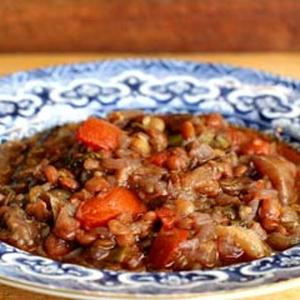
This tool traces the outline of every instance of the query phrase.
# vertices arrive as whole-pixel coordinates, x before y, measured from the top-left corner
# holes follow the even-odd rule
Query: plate
[[[280,132],[283,138],[297,146],[300,139],[300,82],[268,74],[263,72],[223,65],[164,60],[130,59],[65,65],[23,72],[0,78],[0,142],[27,136],[55,125],[73,121],[81,121],[91,114],[102,116],[113,110],[126,109],[142,109],[155,113],[185,112],[196,113],[216,111],[221,113],[231,122],[269,132]],[[200,270],[168,273],[162,272],[146,272],[142,273],[99,270],[63,263],[32,255],[1,242],[0,247],[0,281],[9,285],[43,293],[79,299],[99,299],[104,298],[131,299],[139,297],[147,298],[202,299],[229,299],[253,296],[285,289],[300,284],[300,245],[276,255],[251,262],[205,271]]]

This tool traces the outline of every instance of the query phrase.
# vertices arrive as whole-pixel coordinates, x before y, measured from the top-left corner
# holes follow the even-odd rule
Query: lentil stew
[[[112,112],[106,119],[92,117],[79,124],[70,124],[48,130],[26,139],[5,143],[0,146],[0,240],[29,252],[65,262],[70,262],[90,267],[117,270],[148,271],[154,270],[173,271],[212,268],[260,258],[300,243],[299,196],[300,155],[296,150],[272,137],[247,129],[231,126],[220,114],[196,115],[148,115],[138,111]]]

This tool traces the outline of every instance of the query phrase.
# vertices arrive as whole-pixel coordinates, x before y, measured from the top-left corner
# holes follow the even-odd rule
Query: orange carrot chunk
[[[101,149],[108,150],[112,150],[116,149],[119,145],[121,135],[122,131],[116,126],[106,121],[92,117],[82,123],[82,124],[79,128],[77,134],[77,139],[85,145],[95,151]]]
[[[172,228],[176,220],[176,215],[175,211],[172,210],[166,207],[161,207],[163,208],[156,209],[156,212],[155,210],[157,216],[161,221],[164,229],[168,229]]]
[[[164,167],[166,163],[169,156],[170,156],[168,152],[165,151],[163,152],[156,153],[149,158],[149,162],[155,165],[160,167]]]
[[[170,230],[162,230],[155,239],[150,250],[149,257],[149,261],[152,266],[157,269],[161,269],[170,266],[176,257],[176,253],[180,244],[188,238],[188,231],[181,229],[174,228]]]
[[[108,192],[87,200],[80,206],[76,214],[76,218],[80,221],[82,227],[86,229],[94,228],[102,225],[106,225],[108,221],[116,217],[122,213],[128,213],[133,215],[137,215],[146,211],[144,204],[140,200],[133,192],[125,188],[121,187],[115,187]]]
[[[240,147],[244,145],[250,140],[246,133],[239,129],[234,127],[229,127],[228,130],[228,134],[231,141],[232,146],[239,149]]]
[[[270,142],[264,140],[260,138],[255,138],[253,139],[243,147],[242,152],[243,154],[254,155],[266,155],[270,154],[271,150],[271,146]]]

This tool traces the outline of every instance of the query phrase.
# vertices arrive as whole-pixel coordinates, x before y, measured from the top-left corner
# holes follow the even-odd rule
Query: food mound
[[[8,142],[0,145],[0,240],[32,253],[58,260],[101,269],[141,271],[174,271],[212,268],[257,259],[288,248],[300,242],[299,203],[298,205],[300,156],[296,150],[272,137],[250,130],[229,125],[219,114],[198,115],[148,115],[138,111],[112,112],[106,119],[92,117],[79,124],[70,124],[48,130],[20,141]]]

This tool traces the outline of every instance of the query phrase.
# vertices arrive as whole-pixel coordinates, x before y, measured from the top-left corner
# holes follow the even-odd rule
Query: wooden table
[[[153,56],[155,57],[167,57],[192,60],[196,61],[213,62],[233,64],[239,66],[253,67],[272,72],[300,79],[300,54],[296,53],[247,53],[239,54],[235,53],[205,54],[179,54],[173,55],[163,54]],[[50,54],[13,54],[6,55],[2,54],[0,57],[0,75],[20,70],[63,63],[103,59],[121,57],[132,57],[135,55],[127,54]],[[54,300],[59,298],[40,295],[0,285],[0,300]],[[289,300],[300,299],[300,287],[291,290],[266,296],[256,297],[256,300]]]
[[[266,50],[270,51],[283,50],[300,50],[300,1],[294,0],[228,0],[224,1],[216,0],[149,0],[145,1],[127,0],[49,0],[45,1],[37,0],[0,0],[0,51],[5,52],[24,51],[44,51],[48,52],[57,51],[137,51],[145,53],[163,51],[167,52],[190,51],[253,51]]]

